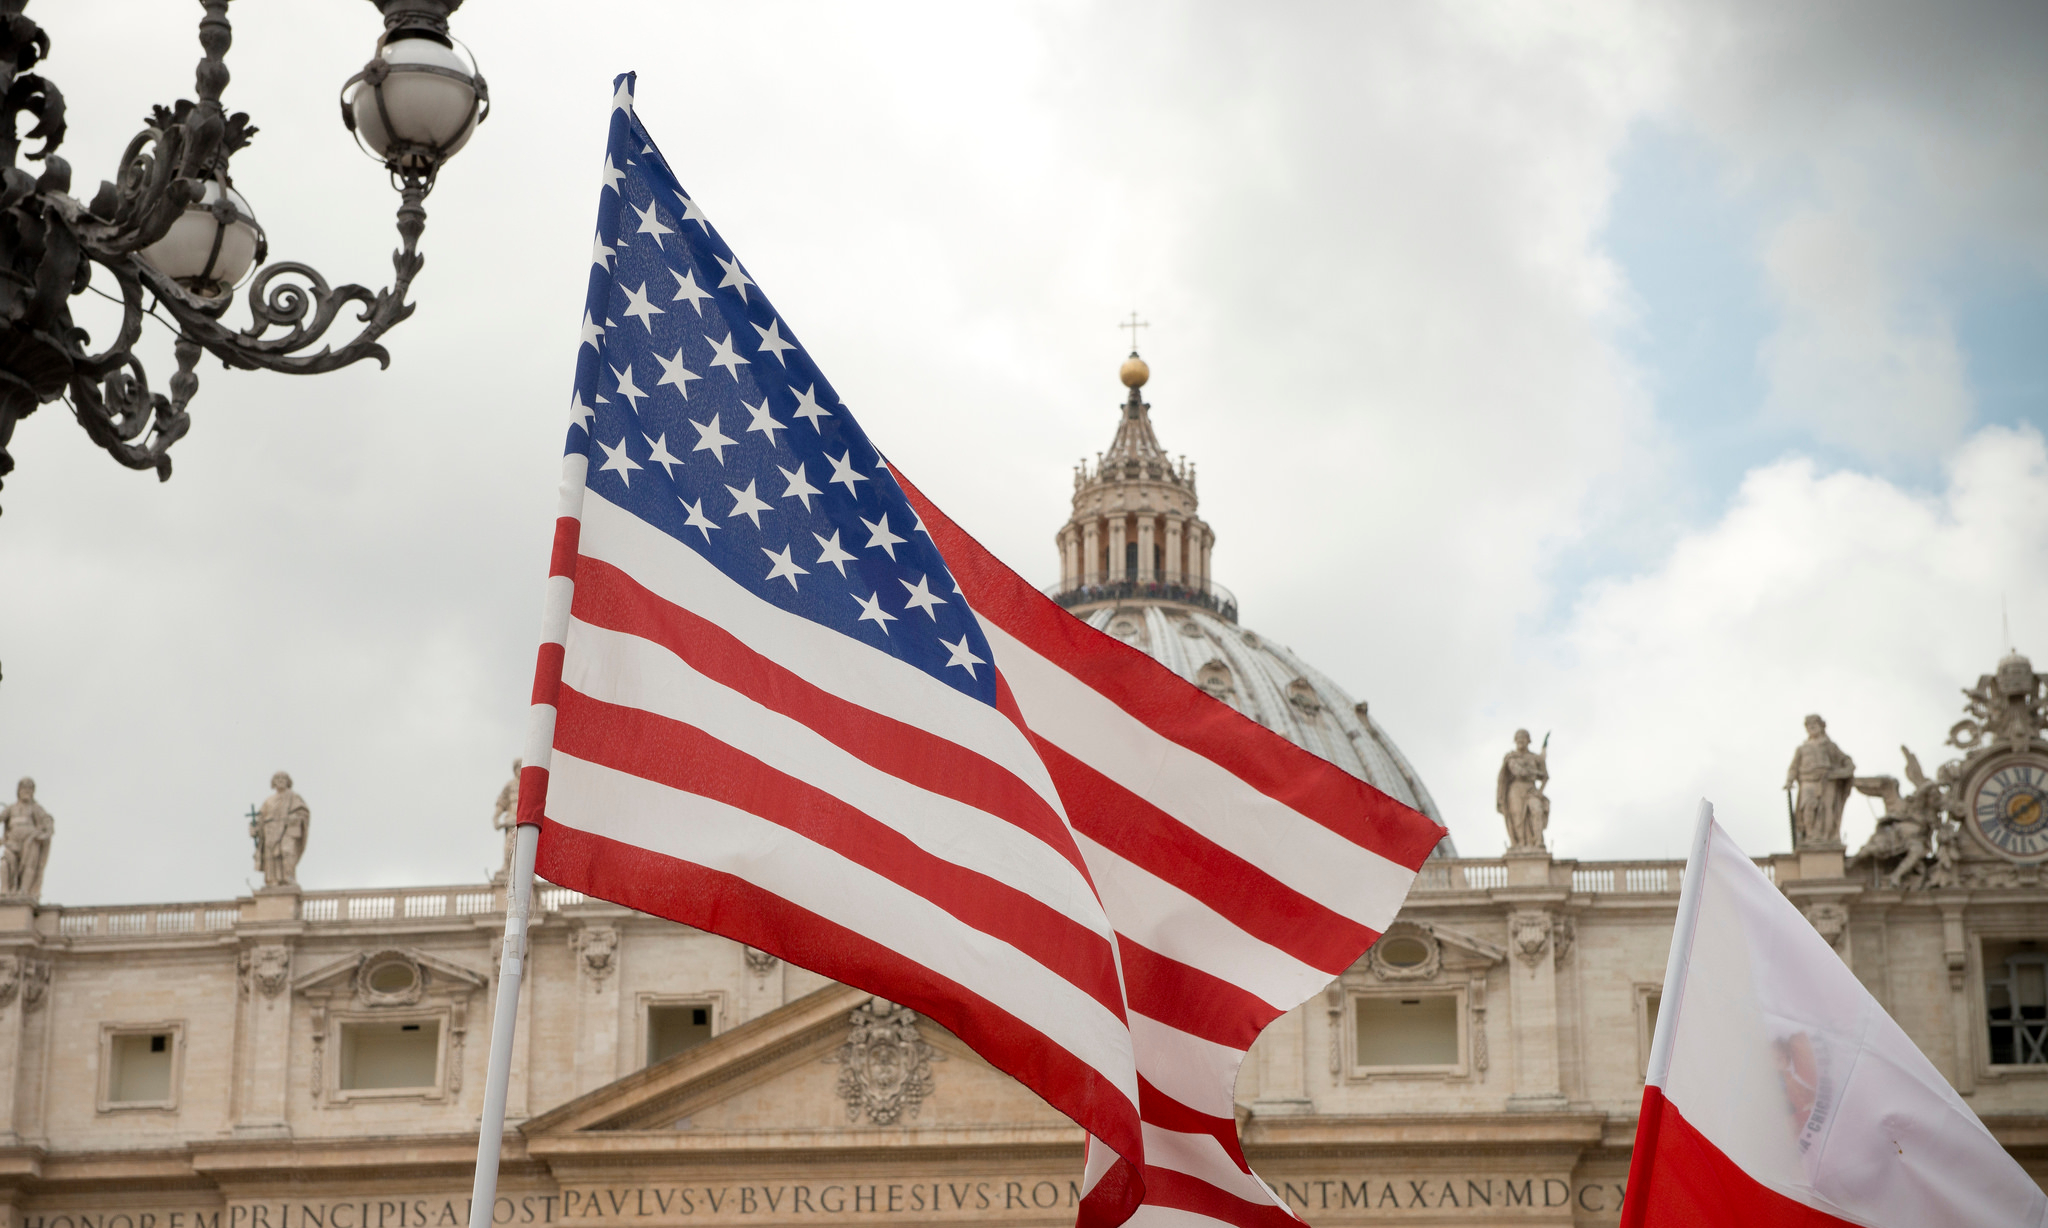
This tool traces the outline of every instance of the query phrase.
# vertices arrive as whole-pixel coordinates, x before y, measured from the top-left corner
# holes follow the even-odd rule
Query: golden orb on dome
[[[1119,374],[1121,381],[1126,387],[1135,389],[1143,386],[1149,380],[1149,365],[1134,352],[1122,364]]]

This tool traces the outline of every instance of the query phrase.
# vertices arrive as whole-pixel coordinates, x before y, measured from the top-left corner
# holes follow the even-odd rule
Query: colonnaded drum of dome
[[[1442,823],[1442,815],[1419,775],[1363,703],[1286,647],[1240,625],[1237,597],[1211,577],[1210,561],[1216,533],[1199,515],[1195,464],[1169,455],[1157,438],[1143,390],[1152,375],[1149,366],[1134,349],[1118,371],[1127,392],[1110,448],[1075,468],[1071,515],[1056,536],[1061,562],[1061,578],[1046,593],[1089,624],[1130,644],[1238,711]],[[1434,855],[1456,857],[1454,844],[1447,836]]]

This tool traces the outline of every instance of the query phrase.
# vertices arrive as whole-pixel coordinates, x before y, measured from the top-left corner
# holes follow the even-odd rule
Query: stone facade
[[[0,1192],[13,1228],[216,1228],[327,1228],[423,1228],[465,1220],[467,1170],[481,1098],[502,912],[497,890],[484,886],[349,893],[272,893],[229,903],[100,909],[0,905],[0,943],[19,976],[0,1013]],[[543,887],[514,1065],[503,1213],[505,1223],[1070,1223],[1081,1150],[1079,1131],[937,1027],[785,963],[764,966],[739,944]],[[1239,1083],[1240,1129],[1253,1164],[1312,1223],[1612,1223],[1616,1220],[1682,869],[1681,862],[1576,863],[1537,852],[1507,859],[1435,859],[1381,946],[1261,1037]],[[1793,899],[1843,910],[1838,946],[1862,980],[2029,1169],[2048,1177],[2048,1062],[1994,1062],[1986,989],[2021,943],[2048,951],[2048,896],[2031,870],[2014,887],[1905,891],[1793,853],[1762,862]],[[410,1024],[432,1031],[431,1057],[416,1087],[353,1087],[344,1061],[365,1036]],[[123,1099],[121,1038],[165,1036],[169,1079],[146,1100]],[[1418,1036],[1426,1052],[1380,1053],[1371,1030],[1393,1012],[1419,1011],[1440,1027]],[[663,1018],[704,1010],[703,1041],[650,1063]]]
[[[0,1228],[462,1228],[467,1204],[504,919],[502,883],[350,892],[303,892],[290,874],[244,900],[88,909],[0,899]],[[608,1226],[1072,1223],[1083,1161],[1080,1130],[929,1021],[740,944],[543,885],[520,999],[498,1224]],[[1681,861],[1578,862],[1552,857],[1537,831],[1505,858],[1460,858],[1445,842],[1382,941],[1313,999],[1274,1023],[1254,1047],[1238,1084],[1238,1130],[1257,1171],[1311,1224],[1613,1224],[1618,1218],[1683,868]],[[1980,682],[1952,741],[1966,756],[1927,780],[1909,754],[1910,797],[1882,776],[1852,782],[1887,799],[1887,827],[1852,859],[1824,840],[1759,862],[2030,1172],[2048,1178],[2048,822],[2039,805],[2048,776],[2048,683],[2016,656]],[[1166,466],[1149,423],[1139,362],[1117,439],[1137,442],[1083,477],[1062,543],[1063,598],[1093,625],[1127,640],[1239,710],[1435,816],[1431,795],[1366,708],[1289,652],[1238,626],[1207,578],[1208,526],[1195,518],[1192,470]],[[1146,592],[1087,587],[1112,552],[1117,511],[1154,513],[1152,546],[1178,540]]]

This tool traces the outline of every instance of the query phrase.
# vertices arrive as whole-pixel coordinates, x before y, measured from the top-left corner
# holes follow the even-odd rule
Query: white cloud
[[[1784,320],[1762,354],[1770,385],[1767,408],[1772,414],[1849,453],[1881,461],[1924,460],[1946,454],[1968,427],[1973,408],[1964,362],[1943,309],[1920,286],[1910,307],[1878,239],[1842,213],[1806,210],[1785,221],[1771,238],[1763,263],[1777,291]]]
[[[2048,556],[2048,448],[2035,431],[1985,428],[1956,450],[1940,493],[1922,496],[1866,474],[1820,472],[1807,460],[1786,460],[1752,472],[1722,519],[1684,538],[1655,570],[1592,588],[1559,634],[1532,646],[1544,663],[1519,680],[1515,696],[1532,729],[1555,728],[1553,841],[1565,853],[1582,856],[1678,856],[1698,797],[1712,799],[1738,841],[1758,853],[1789,846],[1780,783],[1808,711],[1818,711],[1863,773],[1901,775],[1900,744],[1910,745],[1929,768],[1958,752],[1942,747],[1946,729],[1960,714],[1957,688],[1990,671],[2002,652],[2000,606],[2010,608],[2014,638],[2048,668],[2048,578],[2038,564]],[[1458,770],[1465,817],[1506,747],[1506,727],[1472,743]],[[1869,804],[1853,800],[1844,827],[1853,847],[1872,829]],[[1499,843],[1488,823],[1475,822],[1485,836],[1464,839],[1476,852]]]

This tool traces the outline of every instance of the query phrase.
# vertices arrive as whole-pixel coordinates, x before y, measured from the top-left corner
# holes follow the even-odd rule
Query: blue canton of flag
[[[565,452],[588,456],[588,488],[685,544],[761,599],[893,656],[986,703],[996,701],[992,654],[946,566],[884,461],[769,300],[679,182],[632,109],[633,74],[625,74],[615,93]]]

